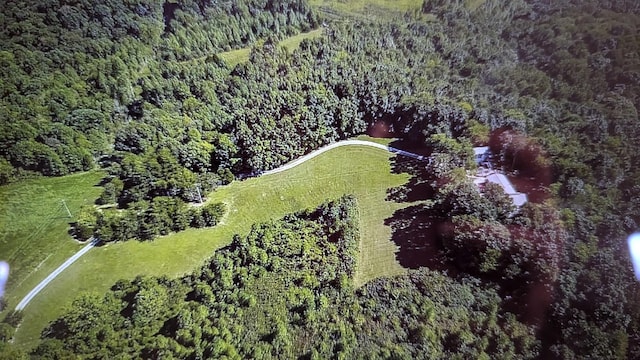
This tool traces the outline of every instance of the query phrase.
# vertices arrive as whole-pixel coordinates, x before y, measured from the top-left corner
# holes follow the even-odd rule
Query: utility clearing
[[[231,69],[238,64],[248,62],[251,54],[251,46],[246,48],[237,49],[219,53],[218,56],[228,64]],[[317,29],[289,37],[279,42],[279,45],[286,48],[290,52],[292,52],[299,47],[300,43],[305,39],[310,39],[318,37],[322,35],[322,29]]]
[[[17,305],[18,301],[61,264],[85,245],[73,241],[68,233],[69,223],[73,221],[73,215],[84,205],[92,205],[103,189],[98,185],[105,174],[100,171],[93,171],[55,178],[38,178],[0,187],[0,259],[10,263],[10,277],[7,284],[6,297],[9,303],[8,308],[12,309]]]

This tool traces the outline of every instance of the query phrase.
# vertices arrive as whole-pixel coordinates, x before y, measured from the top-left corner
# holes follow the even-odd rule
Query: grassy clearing
[[[12,266],[6,294],[10,307],[15,306],[28,292],[66,259],[83,246],[74,241],[68,234],[70,218],[62,205],[63,198],[72,214],[76,213],[82,205],[93,204],[103,188],[96,186],[104,175],[102,172],[95,171],[58,178],[40,178],[0,187],[0,259],[7,261]]]
[[[232,50],[227,52],[219,53],[218,56],[231,68],[235,67],[238,64],[246,62],[249,60],[251,49],[249,48],[241,48],[243,49]]]
[[[47,323],[60,315],[76,296],[83,291],[103,293],[119,279],[131,279],[138,275],[165,275],[173,277],[182,275],[201,265],[217,249],[229,243],[234,234],[247,234],[252,224],[270,219],[279,218],[288,213],[317,206],[328,199],[334,199],[346,194],[354,194],[358,200],[361,219],[362,239],[358,273],[356,279],[358,284],[379,276],[398,274],[404,271],[395,258],[396,247],[390,240],[390,229],[384,225],[384,219],[390,217],[395,209],[403,205],[386,201],[386,189],[406,183],[408,175],[391,173],[389,160],[392,154],[379,149],[361,146],[347,146],[329,151],[297,167],[281,173],[235,182],[210,194],[209,201],[222,201],[226,203],[229,211],[220,225],[211,229],[193,229],[157,239],[152,242],[131,242],[111,244],[92,250],[65,271],[45,289],[25,310],[24,322],[16,334],[16,343],[27,348],[35,345],[40,332]]]
[[[315,38],[322,35],[322,29],[317,29],[305,33],[301,33],[287,38],[281,41],[278,45],[285,47],[290,52],[291,52],[298,48],[301,42],[305,39]],[[251,48],[243,48],[218,54],[218,56],[228,64],[232,68],[240,63],[247,62],[250,56]]]
[[[466,0],[465,2],[465,6],[468,10],[473,11],[474,11],[479,8],[482,4],[484,4],[486,0]]]
[[[380,10],[386,11],[388,16],[388,11],[403,13],[410,11],[416,10],[421,8],[423,1],[421,0],[310,0],[310,4],[317,7],[321,7],[330,8],[345,13],[362,13],[366,14],[370,11],[376,12]]]
[[[299,34],[285,39],[278,44],[284,47],[290,52],[292,52],[298,48],[303,40],[307,39],[311,39],[322,36],[322,29],[318,29],[307,32]]]

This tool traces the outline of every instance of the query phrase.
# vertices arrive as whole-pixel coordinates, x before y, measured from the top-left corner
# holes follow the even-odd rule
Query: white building
[[[476,162],[478,164],[480,164],[489,160],[490,151],[488,146],[483,146],[485,147],[475,147],[473,148]]]
[[[503,174],[492,169],[491,163],[489,162],[490,150],[488,146],[482,147],[473,147],[476,163],[479,165],[477,175],[471,177],[480,192],[487,182],[490,182],[501,186],[504,191],[512,200],[516,207],[520,207],[528,201],[526,194],[516,191],[508,178]]]
[[[503,189],[505,193],[511,198],[515,206],[520,207],[526,203],[528,199],[526,194],[516,191],[509,180],[504,174],[495,172],[485,177],[486,181],[500,185]]]

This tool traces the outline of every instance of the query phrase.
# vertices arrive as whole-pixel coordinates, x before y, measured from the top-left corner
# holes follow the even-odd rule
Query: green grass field
[[[340,15],[354,15],[379,16],[383,18],[392,18],[395,16],[404,14],[408,12],[413,12],[421,9],[423,4],[423,0],[309,0],[309,3],[316,8],[324,9],[330,9],[340,13]],[[487,0],[465,0],[465,5],[469,10],[474,11],[483,4]]]
[[[381,10],[386,12],[386,15],[390,15],[388,11],[403,13],[410,11],[416,10],[421,8],[423,1],[421,0],[311,0],[309,1],[312,6],[330,8],[343,13],[355,13],[366,14],[370,11],[374,11],[374,13]]]
[[[92,204],[101,192],[102,188],[97,186],[104,174],[96,171],[59,178],[40,178],[0,187],[0,258],[9,262],[11,266],[11,277],[7,285],[8,298],[14,306],[14,298],[23,296],[53,269],[63,260],[83,246],[72,239],[68,233],[70,219],[62,204],[63,199],[73,215],[83,205]]]
[[[101,171],[95,171],[58,178],[40,178],[0,187],[0,259],[9,262],[11,269],[6,295],[10,307],[15,306],[28,292],[66,259],[82,247],[68,235],[70,218],[62,203],[63,199],[73,215],[84,204],[92,204],[102,191],[101,187],[96,186],[104,175]]]
[[[199,266],[217,249],[229,243],[234,233],[245,235],[254,223],[281,217],[288,213],[315,207],[329,199],[335,199],[345,194],[354,194],[358,200],[361,222],[361,241],[357,276],[355,280],[359,285],[376,277],[401,273],[405,270],[397,263],[395,256],[396,247],[390,240],[390,229],[384,225],[384,219],[390,217],[394,210],[404,205],[385,200],[387,189],[405,183],[409,177],[404,174],[393,174],[390,170],[390,153],[378,149],[361,146],[348,146],[329,151],[297,167],[281,173],[236,182],[218,189],[210,195],[209,201],[224,201],[228,207],[228,212],[221,224],[211,229],[192,229],[148,242],[133,241],[112,244],[92,250],[65,271],[36,297],[25,310],[23,323],[16,334],[15,343],[27,348],[36,345],[40,332],[47,323],[63,313],[64,309],[81,292],[103,293],[119,279],[133,279],[137,274],[177,276],[187,273]]]
[[[247,62],[250,56],[251,48],[244,48],[217,54],[222,59],[232,68],[240,63]],[[287,38],[281,41],[278,45],[285,47],[290,52],[291,52],[298,48],[301,42],[305,39],[318,37],[322,35],[322,29],[317,29],[305,33],[301,33]]]

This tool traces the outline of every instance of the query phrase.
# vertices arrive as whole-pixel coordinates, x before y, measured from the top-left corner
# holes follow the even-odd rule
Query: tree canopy
[[[109,171],[98,203],[115,206],[106,212],[88,208],[76,225],[78,235],[96,233],[107,240],[145,239],[194,226],[214,226],[224,210],[220,203],[194,211],[186,204],[239,177],[272,169],[330,142],[361,134],[382,121],[402,143],[431,150],[431,164],[413,182],[429,189],[431,203],[413,208],[422,216],[409,225],[436,233],[438,249],[459,276],[422,268],[400,278],[380,280],[354,291],[349,277],[351,245],[337,245],[323,222],[299,214],[283,222],[257,226],[248,239],[239,239],[200,272],[184,279],[141,279],[120,283],[105,297],[80,299],[77,307],[51,327],[36,353],[42,357],[74,353],[101,358],[119,351],[155,358],[163,351],[176,357],[362,356],[413,357],[421,350],[436,357],[451,357],[455,347],[463,357],[640,358],[640,289],[631,274],[624,238],[640,224],[639,154],[640,62],[640,9],[635,1],[517,0],[455,1],[427,0],[407,14],[342,14],[298,0],[187,1],[121,0],[70,2],[17,0],[3,2],[0,62],[0,185],[32,176],[58,176],[102,166]],[[526,176],[545,192],[545,199],[514,211],[497,188],[481,196],[465,176],[475,166],[469,148],[479,142],[492,148],[502,171]],[[543,286],[550,301],[534,325],[507,311],[509,297],[524,296],[520,285]],[[294,51],[277,45],[285,37],[321,27],[323,36],[304,40]],[[230,67],[219,53],[250,47],[250,60]],[[251,351],[237,338],[249,315],[265,320],[247,333]],[[261,298],[259,288],[270,281],[285,295],[279,300]],[[295,261],[295,255],[317,257],[328,271]],[[296,251],[280,254],[269,244],[280,241]],[[77,310],[84,302],[97,308],[84,319]],[[256,304],[268,304],[279,321],[268,318]],[[244,256],[260,262],[254,270],[240,263]],[[447,293],[460,294],[456,302],[441,303]],[[376,311],[387,315],[367,330]],[[292,264],[300,265],[290,275],[279,271]],[[476,336],[469,333],[468,323],[484,331]],[[12,346],[3,344],[0,350],[13,355]],[[258,244],[241,253],[243,242]],[[398,224],[399,236],[411,233]]]

